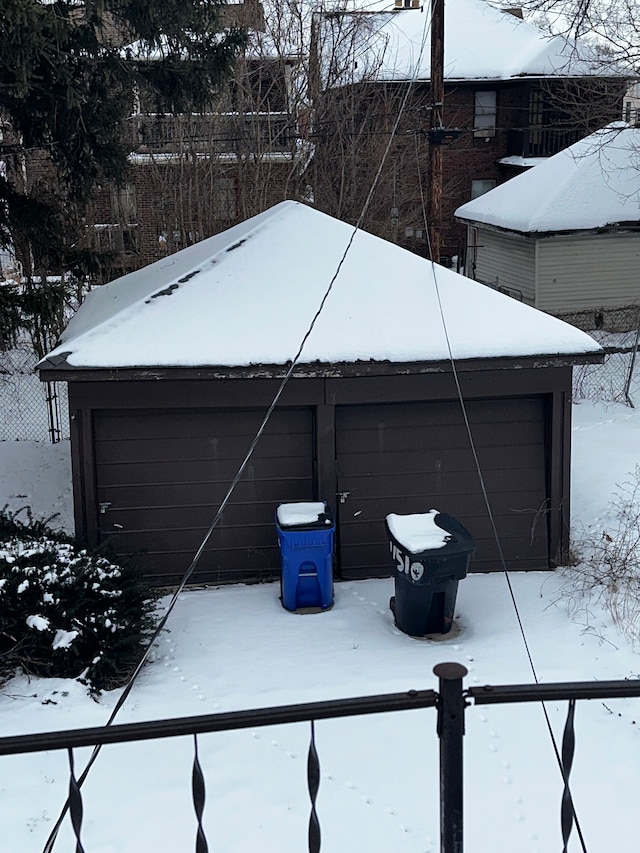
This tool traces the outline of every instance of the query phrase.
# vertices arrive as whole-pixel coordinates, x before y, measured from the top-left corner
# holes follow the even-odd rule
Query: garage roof
[[[59,344],[39,366],[43,368],[118,368],[280,365],[293,359],[334,277],[334,283],[302,353],[301,363],[370,361],[415,362],[448,360],[450,344],[455,359],[466,359],[599,353],[600,348],[591,337],[571,326],[405,250],[300,203],[286,201],[230,229],[92,291],[62,334]]]
[[[535,234],[597,229],[640,224],[640,129],[618,122],[602,129],[553,156],[528,171],[514,177],[490,191],[458,208],[454,214],[458,219],[526,234]]]

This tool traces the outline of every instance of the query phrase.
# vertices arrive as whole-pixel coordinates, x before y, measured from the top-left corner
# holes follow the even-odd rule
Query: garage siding
[[[474,278],[497,289],[502,287],[511,295],[531,305],[535,304],[536,294],[536,274],[535,241],[513,234],[504,234],[478,228],[474,252],[475,256]]]
[[[592,309],[621,307],[640,303],[640,281],[638,273],[640,266],[640,234],[624,234],[578,235],[545,238],[538,241],[538,307],[542,310],[559,313]]]
[[[98,411],[94,418],[96,474],[100,542],[111,542],[120,553],[134,556],[153,583],[176,583],[187,569],[227,491],[262,421],[264,410],[175,410],[158,411]],[[192,581],[209,582],[275,578],[280,566],[273,512],[279,502],[314,499],[313,417],[311,408],[275,411],[203,554]]]
[[[457,517],[470,531],[478,546],[471,569],[478,571],[494,571],[502,568],[460,405],[452,402],[345,407],[336,411],[338,491],[342,496],[338,507],[340,559],[343,577],[387,576],[392,565],[383,523],[387,513],[420,513],[435,508]],[[509,569],[545,569],[549,566],[548,524],[545,512],[548,496],[545,456],[544,397],[467,402],[467,411],[480,464],[502,548]]]

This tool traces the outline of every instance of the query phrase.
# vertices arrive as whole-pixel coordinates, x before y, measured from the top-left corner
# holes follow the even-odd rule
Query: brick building
[[[444,104],[438,108],[442,127],[459,131],[443,148],[442,255],[463,257],[465,229],[453,219],[454,209],[622,115],[623,99],[629,76],[561,37],[551,37],[522,20],[518,12],[500,12],[483,0],[447,0],[444,29]],[[315,105],[318,116],[314,168],[315,203],[322,209],[348,221],[356,222],[400,109],[403,114],[363,225],[366,229],[427,256],[425,207],[428,193],[428,134],[430,126],[430,33],[428,8],[397,0],[393,11],[325,16],[320,28]],[[336,169],[341,159],[360,161],[350,172]],[[351,122],[338,121],[340,114],[350,116]],[[340,69],[333,59],[341,55]]]
[[[107,278],[139,267],[225,229],[285,199],[312,201],[321,210],[352,224],[358,221],[391,133],[396,139],[385,161],[362,227],[427,257],[425,199],[428,193],[428,131],[430,123],[429,16],[425,8],[412,5],[381,12],[317,12],[296,22],[298,36],[277,41],[271,16],[283,13],[277,2],[264,8],[255,0],[229,6],[228,15],[249,27],[252,45],[237,62],[233,77],[209,114],[182,116],[157,115],[142,97],[125,130],[131,145],[131,169],[128,185],[98,190],[88,220],[87,238],[94,246],[112,251],[117,261]],[[603,67],[563,38],[550,38],[515,15],[497,11],[484,0],[447,0],[445,24],[445,97],[441,117],[443,126],[460,130],[459,137],[443,148],[442,257],[463,258],[465,231],[453,216],[457,207],[620,116],[627,80],[621,72]],[[402,104],[402,121],[394,127]]]

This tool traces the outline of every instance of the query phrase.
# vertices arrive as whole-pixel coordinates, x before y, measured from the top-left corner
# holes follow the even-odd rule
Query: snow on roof
[[[90,292],[45,363],[50,366],[64,362],[76,368],[281,365],[293,359],[354,234],[353,227],[298,202],[286,201],[230,229]],[[395,362],[448,360],[447,341],[438,303],[439,293],[454,356],[459,359],[594,353],[601,350],[591,337],[573,327],[364,231],[357,231],[332,290],[302,353],[301,363],[322,362],[386,361]]]
[[[526,157],[514,155],[510,155],[499,160],[498,162],[503,165],[512,166],[520,168],[531,168],[547,161],[549,157]]]
[[[460,219],[476,222],[523,233],[551,232],[600,228],[619,224],[640,222],[640,129],[628,127],[622,123],[614,123],[578,142],[528,171],[513,178],[457,209],[454,215]]]
[[[559,36],[549,36],[533,25],[490,5],[484,0],[447,0],[445,9],[444,76],[447,81],[475,80],[500,81],[524,77],[545,77],[620,76],[623,72],[598,60],[592,49]],[[350,74],[367,76],[373,73],[378,80],[430,79],[429,8],[427,4],[421,8],[365,14],[361,12],[327,15],[322,24],[326,75],[336,75],[336,61],[341,62],[346,68],[342,79],[331,80],[331,85],[345,83]]]

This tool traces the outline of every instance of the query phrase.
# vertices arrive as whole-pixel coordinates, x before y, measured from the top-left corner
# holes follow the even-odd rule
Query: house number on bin
[[[393,559],[398,563],[398,571],[409,575],[410,579],[414,581],[419,581],[424,573],[424,566],[419,562],[415,562],[411,563],[408,555],[404,556],[398,547],[390,543],[390,548]]]

